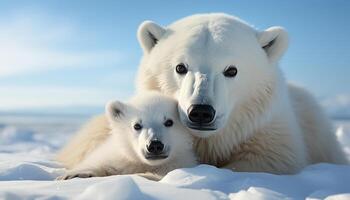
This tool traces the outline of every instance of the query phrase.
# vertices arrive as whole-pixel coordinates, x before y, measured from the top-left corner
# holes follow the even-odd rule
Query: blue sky
[[[133,94],[134,86],[134,78],[142,52],[136,40],[136,29],[143,20],[152,20],[162,25],[166,25],[178,19],[195,13],[222,12],[238,16],[261,30],[277,25],[285,27],[290,35],[290,47],[280,64],[288,80],[306,87],[326,104],[335,104],[350,105],[350,1],[343,0],[325,1],[253,1],[247,0],[243,1],[137,1],[133,0],[123,1],[30,1],[0,0],[0,110],[29,109],[27,108],[78,106],[101,106],[108,100],[116,98],[125,99]]]

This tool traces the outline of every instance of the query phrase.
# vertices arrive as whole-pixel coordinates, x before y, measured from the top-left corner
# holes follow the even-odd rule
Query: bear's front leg
[[[99,176],[98,172],[94,170],[90,169],[85,169],[73,170],[75,169],[67,171],[67,172],[63,175],[56,178],[56,180],[67,180],[75,178],[88,178],[95,177]]]
[[[81,178],[100,177],[114,175],[119,175],[121,174],[120,170],[117,169],[113,167],[107,165],[105,166],[93,166],[95,167],[84,166],[78,167],[71,170],[69,170],[63,175],[55,179],[58,180],[66,180],[74,178]]]

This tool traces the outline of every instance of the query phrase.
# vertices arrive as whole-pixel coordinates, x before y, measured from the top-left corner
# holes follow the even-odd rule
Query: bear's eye
[[[186,64],[181,63],[176,66],[176,71],[177,73],[182,75],[187,73],[188,71],[185,65]]]
[[[142,125],[138,123],[137,122],[134,126],[134,129],[137,130],[137,131],[142,129]]]
[[[173,121],[170,119],[169,119],[164,122],[164,126],[169,127],[171,127],[173,125]]]
[[[236,76],[238,71],[236,67],[232,65],[231,65],[227,67],[223,73],[225,77],[229,77],[231,78]]]

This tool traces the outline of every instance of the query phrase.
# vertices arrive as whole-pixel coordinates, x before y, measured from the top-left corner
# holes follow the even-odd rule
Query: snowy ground
[[[116,176],[85,179],[75,179],[67,181],[53,181],[54,178],[63,173],[64,169],[57,163],[52,160],[54,154],[80,126],[87,118],[67,117],[16,117],[0,116],[0,199],[123,199],[306,199],[350,199],[350,166],[346,166],[326,164],[319,164],[307,167],[301,173],[290,176],[280,176],[263,173],[238,173],[225,170],[206,165],[202,165],[189,169],[179,169],[171,172],[159,182],[153,182],[137,176]],[[336,133],[350,159],[350,121],[335,121]]]

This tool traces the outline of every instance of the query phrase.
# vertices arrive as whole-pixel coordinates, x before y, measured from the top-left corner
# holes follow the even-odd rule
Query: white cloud
[[[333,97],[327,98],[326,98],[321,101],[322,106],[324,107],[329,115],[336,118],[350,118],[350,94],[339,94]]]
[[[120,53],[115,50],[110,50],[68,51],[67,46],[72,48],[82,37],[77,28],[74,24],[52,18],[44,14],[23,13],[9,17],[6,21],[4,19],[0,20],[0,77],[14,74],[39,71],[67,67],[82,67],[108,65],[116,65],[120,59]]]
[[[103,49],[97,47],[99,36],[92,30],[81,32],[81,27],[72,20],[64,19],[64,16],[55,17],[49,14],[45,14],[39,10],[25,11],[21,10],[3,17],[0,12],[0,78],[7,76],[12,76],[20,74],[25,74],[30,80],[30,73],[40,72],[60,68],[78,68],[100,66],[102,71],[102,66],[116,66],[120,65],[121,54],[116,49]],[[123,100],[132,94],[132,89],[125,87],[125,83],[130,81],[133,71],[124,69],[116,74],[108,74],[105,79],[99,81],[110,88],[100,88],[65,86],[53,85],[34,85],[28,86],[13,84],[0,85],[0,111],[10,111],[44,109],[74,106],[103,106],[108,100],[115,99]]]
[[[6,87],[0,86],[0,92],[1,96],[0,101],[0,111],[8,111],[26,109],[45,108],[54,107],[77,106],[103,106],[107,101],[116,99],[125,100],[133,91],[126,91],[120,90],[95,88],[59,87],[31,86],[12,86]]]
[[[341,106],[350,106],[350,94],[346,95],[348,94],[339,94],[335,96],[334,97],[325,99],[322,103],[324,106],[330,106],[334,105]]]

